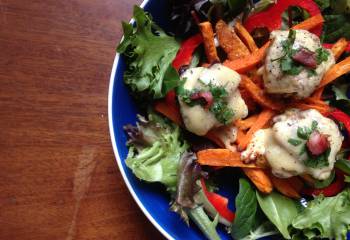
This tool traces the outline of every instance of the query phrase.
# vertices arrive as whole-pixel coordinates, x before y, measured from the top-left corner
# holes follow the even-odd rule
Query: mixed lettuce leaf
[[[322,238],[341,240],[345,240],[347,233],[350,229],[350,190],[347,189],[333,197],[318,197],[308,203],[308,207],[301,212],[292,222],[292,233],[294,230],[293,238],[294,240],[303,239],[324,239]]]
[[[147,121],[144,117],[139,117],[139,121],[136,127],[128,125],[124,128],[130,137],[129,144],[129,152],[126,160],[126,164],[139,179],[149,182],[159,182],[165,185],[170,192],[175,193],[177,184],[177,174],[179,163],[181,156],[188,148],[188,144],[181,138],[179,128],[171,124],[167,123],[160,117],[154,114],[149,114]]]
[[[126,63],[126,69],[124,75],[124,80],[136,97],[140,98],[155,99],[164,97],[168,91],[176,86],[179,81],[179,77],[177,72],[171,65],[172,62],[176,55],[179,48],[179,43],[172,37],[168,35],[153,22],[150,16],[139,7],[135,5],[134,10],[134,15],[135,25],[123,22],[124,38],[116,50],[123,55]]]

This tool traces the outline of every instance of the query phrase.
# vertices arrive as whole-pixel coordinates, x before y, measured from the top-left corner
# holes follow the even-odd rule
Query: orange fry
[[[204,150],[197,152],[197,161],[199,164],[204,165],[216,167],[231,167],[252,168],[258,168],[258,166],[254,164],[245,164],[241,159],[240,153],[238,152],[232,152],[231,150],[225,149],[206,149],[208,150]]]
[[[264,109],[259,115],[255,123],[249,130],[245,136],[245,137],[239,140],[239,142],[238,149],[242,151],[243,150],[245,149],[251,140],[254,133],[263,128],[270,120],[275,114],[275,112],[269,109]]]
[[[331,111],[331,109],[327,104],[327,106],[315,104],[300,103],[299,101],[299,103],[295,103],[290,105],[290,107],[297,108],[303,110],[315,109],[316,110],[323,114],[326,114]]]
[[[291,198],[298,199],[301,197],[299,193],[299,191],[302,189],[299,189],[300,183],[302,186],[302,182],[297,178],[285,178],[287,179],[278,178],[271,174],[270,177],[271,180],[274,187],[281,193],[286,196]]]
[[[241,23],[237,21],[234,27],[237,34],[242,40],[246,45],[249,48],[250,52],[254,52],[258,50],[258,48],[253,38],[250,34]]]
[[[332,66],[325,74],[318,88],[321,88],[325,86],[338,78],[343,75],[349,72],[350,72],[350,57],[348,57],[346,58],[340,62]]]
[[[266,194],[271,193],[273,189],[273,185],[270,178],[269,177],[264,171],[265,170],[254,168],[243,168],[243,170],[246,175],[254,184],[258,189],[261,192]]]
[[[324,18],[323,18],[322,14],[317,14],[319,15],[316,15],[307,19],[304,21],[292,27],[292,29],[297,30],[301,29],[304,30],[310,30],[324,22]]]
[[[346,49],[348,45],[348,44],[347,40],[344,38],[340,38],[333,46],[331,50],[336,60],[341,56]]]
[[[261,62],[262,62],[266,54],[266,52],[271,43],[271,41],[269,41],[262,47],[258,50],[252,53],[248,56],[238,59],[232,61],[228,60],[227,59],[224,63],[225,66],[230,68],[240,73],[244,73],[252,69]]]
[[[215,45],[214,38],[214,34],[211,23],[209,22],[204,22],[199,24],[199,27],[203,37],[204,46],[207,59],[210,64],[220,61],[218,55],[217,56],[217,51]]]
[[[253,115],[245,119],[239,119],[235,121],[235,126],[242,130],[246,130],[253,126],[257,120],[258,119],[258,115]]]
[[[219,43],[222,48],[227,54],[228,59],[231,60],[239,59],[240,58],[249,55],[250,53],[249,49],[246,46],[237,35],[232,28],[227,25],[224,21],[221,20],[217,22],[216,27],[216,32],[218,39]]]
[[[244,75],[241,75],[241,86],[247,90],[250,94],[253,99],[260,105],[267,108],[274,110],[278,110],[282,109],[283,106],[277,102],[269,98],[267,94],[254,83],[251,79]]]

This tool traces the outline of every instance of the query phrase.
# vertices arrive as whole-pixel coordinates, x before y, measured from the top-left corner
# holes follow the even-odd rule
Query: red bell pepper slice
[[[349,134],[350,137],[350,116],[343,112],[338,109],[337,109],[333,111],[328,113],[328,117],[329,116],[340,122],[344,124],[344,126]]]
[[[334,44],[328,43],[324,43],[323,46],[324,48],[331,49],[332,48]],[[345,52],[350,52],[350,43],[349,43],[345,50]]]
[[[202,180],[201,178],[201,183],[203,191],[208,200],[213,206],[217,211],[221,217],[225,218],[228,221],[232,223],[235,217],[235,213],[228,209],[228,199],[220,195],[213,192],[208,191],[203,178]]]
[[[175,58],[172,63],[172,66],[178,71],[182,66],[190,64],[195,50],[203,41],[202,34],[198,34],[193,36],[182,42],[181,46]]]
[[[345,186],[344,177],[345,179],[344,174],[342,171],[338,170],[336,170],[336,178],[335,182],[334,182],[327,187],[320,189],[308,188],[303,190],[302,193],[309,196],[317,196],[322,194],[323,195],[326,197],[329,197],[334,196],[341,192],[344,188]]]
[[[314,16],[321,13],[319,8],[317,4],[312,0],[280,0],[272,6],[265,11],[251,15],[246,21],[244,25],[249,32],[252,32],[255,28],[262,27],[266,27],[271,33],[271,31],[280,29],[282,24],[282,15],[289,7],[294,6],[299,7],[304,9],[312,16]],[[311,32],[319,36],[322,34],[322,29],[323,23],[319,26],[314,28]]]

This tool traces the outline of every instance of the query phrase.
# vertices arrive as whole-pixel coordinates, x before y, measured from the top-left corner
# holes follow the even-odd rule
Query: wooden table
[[[117,43],[122,35],[120,21],[131,18],[133,4],[140,4],[140,0],[8,0],[0,0],[0,152],[0,240],[29,240],[116,239],[163,239],[154,227],[148,222],[131,197],[122,179],[114,159],[108,131],[107,98],[109,79]]]

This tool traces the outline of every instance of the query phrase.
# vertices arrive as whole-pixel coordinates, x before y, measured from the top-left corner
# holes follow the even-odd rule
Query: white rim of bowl
[[[118,152],[117,145],[115,139],[112,111],[113,91],[115,79],[116,72],[119,60],[119,54],[117,53],[115,57],[110,78],[108,97],[108,114],[109,130],[112,144],[115,157],[120,171],[129,191],[139,207],[148,219],[163,235],[165,237],[169,240],[174,240],[174,238],[169,235],[164,228],[162,228],[148,211],[138,197],[132,187],[127,177],[121,162],[121,159]],[[140,6],[142,9],[150,1],[148,0],[144,0]],[[132,22],[133,20],[129,21]]]

